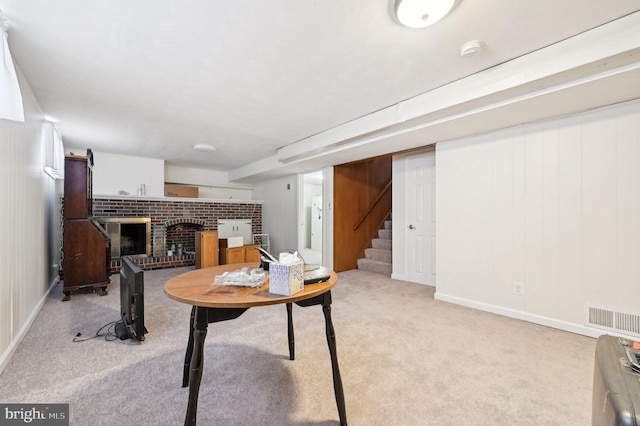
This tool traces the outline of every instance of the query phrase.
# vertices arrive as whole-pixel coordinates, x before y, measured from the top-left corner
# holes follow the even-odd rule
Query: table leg
[[[288,340],[289,346],[290,360],[295,360],[295,353],[294,332],[292,316],[292,303],[287,303],[286,305],[288,321]]]
[[[194,306],[191,313],[191,318],[190,322],[192,326],[187,351],[186,358],[189,359],[189,375],[188,379],[183,376],[183,387],[186,383],[189,387],[189,397],[187,411],[185,419],[185,425],[195,425],[199,390],[202,374],[204,358],[203,349],[208,327],[208,323],[219,322],[237,318],[243,314],[248,308],[210,308]]]
[[[330,291],[327,291],[323,296],[322,306],[325,319],[327,341],[331,358],[334,386],[334,390],[341,426],[346,426],[347,424],[343,387],[338,364],[335,334],[331,318],[331,303],[332,301]]]
[[[190,366],[189,389],[189,397],[187,411],[185,419],[185,425],[196,425],[196,419],[198,396],[203,367],[203,358],[204,342],[206,337],[208,324],[208,309],[201,307],[195,307],[195,325],[193,331],[193,351]]]
[[[182,387],[187,387],[189,384],[189,372],[190,368],[194,342],[193,332],[194,328],[195,314],[196,307],[194,305],[191,311],[190,320],[189,337],[188,341],[187,350],[185,356],[183,375],[183,382]]]

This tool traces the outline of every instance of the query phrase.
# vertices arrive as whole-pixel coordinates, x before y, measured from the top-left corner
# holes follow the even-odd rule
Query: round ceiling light
[[[396,15],[400,23],[411,28],[423,28],[432,25],[440,20],[449,13],[457,0],[396,0]]]
[[[194,150],[204,152],[212,152],[216,151],[216,148],[214,146],[207,144],[197,144],[193,146],[193,148]]]

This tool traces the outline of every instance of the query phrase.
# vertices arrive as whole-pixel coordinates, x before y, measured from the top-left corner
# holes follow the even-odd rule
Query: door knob
[[[410,227],[408,228],[412,230],[416,228],[411,224],[407,227]]]

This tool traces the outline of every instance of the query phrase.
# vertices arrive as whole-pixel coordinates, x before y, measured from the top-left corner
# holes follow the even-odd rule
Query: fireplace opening
[[[98,218],[98,222],[104,227],[111,240],[111,259],[117,259],[125,256],[137,258],[150,256],[151,252],[151,218]]]
[[[120,252],[121,256],[125,256],[146,254],[146,245],[147,243],[146,228],[145,224],[135,224],[121,223],[120,234]]]
[[[181,224],[171,225],[166,228],[166,240],[168,248],[173,244],[176,248],[180,246],[183,248],[183,252],[195,252],[195,235],[197,231],[203,230],[203,226],[198,224],[190,223],[179,223]]]

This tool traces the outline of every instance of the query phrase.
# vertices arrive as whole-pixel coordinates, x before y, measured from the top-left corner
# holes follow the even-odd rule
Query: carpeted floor
[[[339,273],[339,281],[334,289],[332,310],[349,425],[588,425],[591,421],[591,396],[595,340],[585,337],[434,300],[434,288],[395,280],[373,273],[355,270]],[[90,293],[75,294],[70,302],[62,302],[61,284],[57,286],[0,378],[0,403],[70,403],[71,425],[178,425],[184,422],[188,390],[181,387],[183,361],[188,335],[190,307],[167,298],[163,292],[164,281],[190,268],[145,272],[145,317],[149,333],[144,343],[97,338],[81,342],[71,341],[80,332],[81,338],[93,335],[102,326],[119,318],[118,275],[114,275],[106,297]],[[333,390],[330,361],[324,331],[324,319],[320,307],[294,308],[296,361],[288,360],[286,313],[284,305],[251,309],[235,320],[210,325],[205,347],[205,364],[198,408],[198,424],[211,425],[339,425]]]

